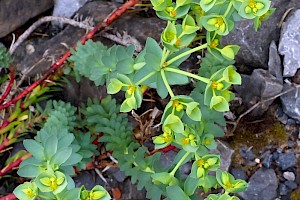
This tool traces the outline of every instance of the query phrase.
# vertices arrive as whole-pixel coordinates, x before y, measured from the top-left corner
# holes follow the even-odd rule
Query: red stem
[[[1,144],[0,145],[0,152],[4,150],[10,143],[10,139],[9,139],[6,137],[5,136]]]
[[[63,56],[44,73],[42,77],[31,85],[29,87],[16,97],[8,102],[4,104],[0,105],[0,110],[4,109],[13,104],[14,104],[28,94],[36,87],[42,83],[47,77],[53,73],[59,68],[61,67],[63,63],[67,60],[67,58],[71,56],[71,53],[69,49]],[[127,8],[134,6],[135,4],[139,2],[139,0],[129,0],[111,14],[107,20],[103,23],[98,24],[95,28],[86,34],[80,41],[83,44],[89,39],[93,38],[95,34],[106,26],[108,26],[127,10]],[[76,47],[76,45],[74,45],[74,50]]]
[[[10,80],[8,85],[5,91],[1,97],[0,100],[0,104],[3,102],[10,92],[12,88],[15,78],[15,70],[11,68],[10,69]]]
[[[26,154],[21,157],[10,163],[2,169],[0,171],[0,177],[3,176],[12,170],[14,169],[12,168],[18,167],[21,162],[26,159],[32,156],[30,155],[32,154],[28,153]]]
[[[17,200],[17,197],[12,193],[5,196],[1,197],[0,196],[0,200]]]

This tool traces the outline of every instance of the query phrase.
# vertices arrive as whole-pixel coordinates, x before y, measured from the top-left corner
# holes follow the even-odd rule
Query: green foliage
[[[11,63],[12,59],[10,55],[7,51],[5,47],[4,46],[0,44],[0,69],[3,68],[8,68],[10,63]]]
[[[208,192],[213,188],[221,187],[225,189],[225,194],[211,194],[205,199],[239,199],[229,194],[244,191],[247,187],[247,183],[242,180],[236,180],[227,172],[219,171],[221,161],[218,155],[212,154],[208,151],[216,148],[215,137],[220,137],[224,135],[222,127],[226,125],[222,112],[229,111],[229,104],[235,95],[229,90],[231,86],[241,84],[241,77],[234,66],[234,58],[240,48],[235,45],[222,46],[219,41],[233,30],[235,21],[242,18],[254,20],[255,30],[273,11],[268,0],[178,0],[174,1],[150,0],[158,17],[168,21],[166,27],[161,35],[162,48],[154,39],[147,38],[144,50],[134,57],[134,46],[124,47],[118,45],[108,48],[99,42],[87,41],[85,45],[79,44],[76,50],[72,50],[72,55],[69,60],[74,62],[74,74],[87,77],[98,85],[106,85],[108,94],[115,94],[122,91],[126,94],[121,106],[117,105],[115,100],[108,96],[101,100],[88,100],[87,105],[82,105],[80,116],[80,121],[75,116],[75,109],[71,106],[58,101],[52,103],[54,109],[48,112],[48,118],[44,126],[37,134],[34,140],[24,140],[24,146],[34,156],[23,162],[18,172],[22,176],[35,178],[30,184],[26,182],[26,187],[20,186],[16,193],[30,199],[37,195],[37,189],[43,195],[52,198],[64,199],[63,195],[69,196],[76,199],[81,198],[108,199],[108,194],[101,187],[97,187],[90,191],[75,188],[70,175],[74,174],[73,164],[82,169],[91,156],[96,153],[96,148],[90,143],[94,138],[92,134],[105,133],[98,140],[106,144],[106,149],[114,151],[112,155],[118,160],[119,168],[124,171],[127,176],[131,176],[132,183],[137,183],[138,189],[146,188],[148,198],[160,200],[164,196],[167,200],[184,199],[198,199],[194,192],[198,189]],[[169,94],[170,100],[165,107],[161,121],[162,133],[152,138],[156,150],[171,145],[175,146],[180,150],[170,165],[165,168],[160,165],[160,153],[150,154],[147,148],[135,140],[132,134],[132,128],[128,121],[126,113],[141,107],[143,93],[147,87],[155,89],[161,98],[166,98]],[[193,53],[204,49],[208,51],[202,60],[198,75],[180,69],[180,65]],[[196,81],[195,87],[190,95],[175,95],[171,86],[188,84],[192,78]],[[191,172],[187,177],[183,177],[177,170],[188,162],[193,163]],[[204,36],[199,31],[206,30],[205,43],[195,47],[193,42]],[[209,175],[216,170],[216,176]]]
[[[71,177],[75,172],[73,167],[76,166],[80,169],[84,169],[87,162],[89,162],[94,154],[97,154],[96,147],[92,142],[94,138],[88,133],[76,132],[74,128],[79,122],[75,114],[76,108],[69,103],[65,103],[61,101],[49,101],[46,106],[45,110],[43,114],[48,117],[42,129],[39,131],[34,139],[27,139],[23,141],[24,146],[28,152],[32,154],[32,157],[27,159],[22,162],[18,171],[19,175],[24,177],[33,178],[32,182],[26,182],[15,189],[15,195],[21,199],[33,199],[39,195],[48,197],[51,199],[67,199],[66,196],[76,196],[80,197],[80,192],[85,191],[85,189],[75,190],[75,184]],[[109,198],[108,193],[103,191],[99,192],[95,192],[91,191],[88,195],[97,196],[93,199],[99,199],[103,200]]]

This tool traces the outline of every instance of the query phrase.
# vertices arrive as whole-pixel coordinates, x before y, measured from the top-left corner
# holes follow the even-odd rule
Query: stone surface
[[[269,46],[272,40],[278,42],[280,35],[280,30],[278,24],[286,10],[291,7],[298,8],[300,7],[300,0],[272,0],[272,7],[276,7],[276,10],[270,18],[265,22],[263,22],[261,27],[258,32],[255,32],[252,21],[250,20],[244,20],[236,23],[234,31],[222,39],[222,44],[235,44],[241,47],[236,57],[237,64],[240,65],[240,70],[244,70],[249,72],[254,68],[258,68],[262,67],[267,69],[268,55]],[[245,65],[248,66],[244,69],[241,65]]]
[[[283,83],[282,66],[281,60],[280,57],[278,53],[277,47],[275,41],[272,41],[269,48],[269,54],[268,67],[268,71],[282,83]]]
[[[283,87],[280,81],[269,72],[267,70],[261,69],[255,69],[251,75],[252,76],[246,75],[242,75],[242,85],[240,86],[235,86],[235,88],[239,96],[242,98],[246,108],[247,109],[251,107],[258,102],[269,98],[280,93],[281,92]],[[253,116],[261,116],[269,107],[272,103],[274,101],[267,101],[259,106],[250,113]]]
[[[146,199],[146,190],[144,189],[140,191],[139,191],[135,185],[132,185],[129,179],[125,179],[127,180],[119,186],[122,194],[121,199],[128,200],[134,199],[139,200]]]
[[[294,181],[295,179],[295,174],[292,172],[287,171],[283,173],[283,177],[287,180],[290,181]]]
[[[277,197],[277,193],[278,181],[274,170],[270,169],[260,168],[259,170],[254,173],[251,177],[248,182],[249,186],[245,192],[239,193],[240,196],[245,200],[273,200]]]
[[[297,183],[293,181],[285,181],[284,183],[289,189],[293,190],[297,188]]]
[[[90,0],[54,0],[54,5],[53,16],[63,16],[69,18],[85,4],[85,3]]]
[[[28,42],[33,45],[35,49],[34,53],[30,54],[26,54],[25,48],[26,44],[16,50],[14,59],[18,70],[24,73],[29,68],[34,67],[27,76],[33,77],[40,73],[44,72],[52,63],[54,61],[64,54],[67,50],[65,44],[70,47],[79,40],[84,35],[86,30],[79,29],[68,25],[65,29],[54,37],[46,41],[38,42],[32,41]],[[122,34],[125,32],[129,35],[135,38],[142,44],[145,44],[146,37],[151,37],[159,41],[161,30],[165,27],[165,22],[155,17],[143,17],[134,13],[126,13],[110,26],[112,34],[117,32]],[[78,12],[83,18],[89,17],[93,17],[94,21],[96,24],[103,21],[111,11],[117,8],[115,4],[104,1],[93,1],[85,4]],[[98,35],[94,40],[100,40],[107,45],[111,45],[114,43]]]
[[[296,164],[297,159],[295,153],[280,153],[277,162],[279,166],[282,170],[286,170],[286,169],[294,167]]]
[[[297,88],[288,93],[285,94],[280,97],[282,104],[283,111],[290,117],[291,117],[299,121],[300,121],[300,88]],[[284,84],[283,91],[285,91],[291,88],[291,87],[288,83]]]
[[[244,170],[240,168],[234,168],[232,169],[231,169],[230,173],[236,178],[234,179],[239,179],[246,180],[248,178]]]
[[[0,37],[3,37],[13,31],[20,26],[24,24],[30,19],[44,12],[49,9],[53,6],[53,0],[0,0]]]
[[[105,182],[94,172],[84,171],[78,174],[74,177],[73,178],[76,187],[82,187],[80,186],[84,185],[86,189],[90,190],[96,185],[100,185],[104,186],[105,184]]]
[[[224,141],[216,140],[217,144],[217,148],[213,150],[210,151],[210,153],[220,155],[221,160],[220,167],[221,170],[228,171],[229,168],[231,164],[232,158],[232,154],[233,156],[234,150]]]
[[[284,63],[283,61],[284,66],[283,75],[286,77],[290,77],[294,76],[294,75],[300,67],[300,10],[297,10],[287,21],[283,23],[282,31],[281,32],[281,36],[278,49],[280,53],[280,54],[284,56]]]
[[[253,161],[255,158],[255,156],[253,152],[252,153],[252,149],[247,148],[243,147],[240,149],[240,155],[244,158],[249,161]]]
[[[262,161],[263,166],[267,167],[265,168],[270,168],[270,167],[272,163],[273,158],[272,154],[269,154],[265,156]]]
[[[287,195],[288,193],[288,188],[285,184],[281,183],[279,186],[279,194],[282,195]]]

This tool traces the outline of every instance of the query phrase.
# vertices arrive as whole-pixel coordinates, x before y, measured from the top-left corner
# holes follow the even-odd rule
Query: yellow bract
[[[32,189],[28,187],[28,188],[22,190],[22,192],[24,192],[28,197],[32,198],[36,196],[36,195]]]
[[[179,112],[183,109],[183,105],[177,100],[174,100],[172,106],[175,107],[176,111]]]
[[[63,183],[64,182],[64,178],[62,177],[58,178],[54,177],[48,178],[50,177],[43,177],[45,178],[41,178],[40,181],[43,185],[50,187],[53,191],[57,189],[57,187]]]
[[[210,44],[211,49],[212,48],[216,48],[218,46],[219,42],[219,40],[218,39],[214,39]]]
[[[248,13],[255,13],[259,10],[263,8],[264,8],[264,4],[260,3],[261,2],[257,2],[254,0],[250,0],[248,4],[249,5],[245,7],[245,12]]]
[[[127,92],[130,96],[131,95],[133,94],[135,90],[135,86],[129,86],[127,90]]]

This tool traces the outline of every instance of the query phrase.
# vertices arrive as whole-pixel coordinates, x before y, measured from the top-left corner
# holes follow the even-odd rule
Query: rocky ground
[[[223,161],[222,165],[224,169],[228,169],[236,178],[247,180],[249,184],[247,191],[239,194],[242,200],[268,200],[283,199],[300,200],[300,134],[299,130],[300,116],[300,0],[273,0],[272,4],[276,11],[258,32],[254,31],[252,22],[242,21],[237,24],[235,31],[223,39],[223,44],[238,44],[241,48],[236,59],[236,65],[243,78],[242,85],[234,88],[237,98],[232,104],[232,112],[226,113],[228,124],[226,128],[226,136],[218,141],[218,149]],[[70,46],[79,40],[84,34],[86,30],[81,29],[68,25],[62,29],[46,24],[37,29],[32,36],[19,47],[14,54],[14,62],[20,73],[26,73],[28,77],[33,77],[42,72],[56,59],[60,57],[66,50],[66,46]],[[107,37],[117,36],[123,40],[136,41],[143,45],[147,37],[152,37],[158,41],[165,23],[154,16],[150,10],[132,10],[110,26],[104,36],[101,32],[95,39],[109,45],[115,43]],[[14,0],[6,1],[0,1],[0,41],[9,46],[11,39],[10,33],[15,31],[17,35],[24,31],[32,21],[27,21],[38,14],[47,15],[52,13],[53,7],[53,1],[38,1],[37,6],[32,2],[23,5],[24,12],[17,12],[18,16],[7,18],[5,6],[13,5]],[[104,20],[110,12],[116,8],[119,2],[94,1],[83,4],[87,1],[77,1],[74,11],[83,5],[77,16],[80,21],[91,17],[90,25]],[[122,194],[121,199],[145,199],[145,191],[138,191],[118,168],[111,168],[103,174],[110,185],[120,190]],[[63,95],[64,99],[76,105],[90,97],[100,97],[104,91],[95,87],[88,81],[77,84],[72,80],[72,87],[66,86]],[[96,184],[106,184],[95,171],[86,171],[79,174],[75,179],[77,185],[85,185],[88,190]],[[12,188],[3,184],[0,188],[0,195],[9,192]],[[175,152],[170,152],[164,156],[163,162],[167,162],[174,157]],[[56,1],[55,15],[59,16],[63,7],[57,7],[60,1]],[[189,69],[196,69],[198,65],[189,65]],[[63,14],[73,16],[73,10]],[[27,22],[26,26],[14,30]],[[21,8],[11,7],[16,10]]]

